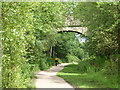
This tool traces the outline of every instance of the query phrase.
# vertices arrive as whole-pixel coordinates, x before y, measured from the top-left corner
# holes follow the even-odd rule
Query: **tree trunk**
[[[50,57],[52,57],[52,51],[53,53],[52,48],[52,47],[51,45],[50,52]]]
[[[118,26],[117,24],[116,29],[117,39],[118,47],[118,52],[120,55],[120,22],[118,22]]]

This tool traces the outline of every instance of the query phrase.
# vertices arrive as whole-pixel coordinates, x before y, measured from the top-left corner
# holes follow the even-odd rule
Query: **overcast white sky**
[[[80,36],[81,35],[76,33],[75,36],[78,38],[79,42],[85,42],[86,39],[85,38],[81,38]]]

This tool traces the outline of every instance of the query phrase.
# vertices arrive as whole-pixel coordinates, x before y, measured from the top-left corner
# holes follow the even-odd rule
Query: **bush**
[[[87,61],[81,61],[80,63],[79,61],[78,68],[77,69],[82,73],[84,73],[88,71],[89,69],[90,67],[91,69],[90,63]]]
[[[47,63],[46,61],[48,68],[54,65],[54,59],[49,57],[47,59]]]
[[[78,62],[79,60],[80,59],[76,56],[69,54],[66,56],[68,60],[68,62]]]
[[[64,62],[66,62],[66,60],[64,59],[60,59],[59,57],[58,63],[60,64]]]

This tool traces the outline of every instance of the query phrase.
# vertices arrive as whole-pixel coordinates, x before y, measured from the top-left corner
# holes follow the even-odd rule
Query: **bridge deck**
[[[87,31],[87,28],[85,27],[64,27],[57,29],[57,32],[68,31],[78,32],[82,34],[86,35]]]

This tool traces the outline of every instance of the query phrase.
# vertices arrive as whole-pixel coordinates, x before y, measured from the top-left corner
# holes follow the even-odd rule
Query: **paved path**
[[[64,67],[65,66],[69,64],[70,63],[65,63],[63,64],[59,64],[58,66],[54,66],[48,70],[44,71],[37,72],[36,75],[37,79],[36,80],[36,88],[72,88],[70,89],[74,90],[72,86],[68,84],[65,80],[57,76],[56,77],[57,72],[63,69]]]

